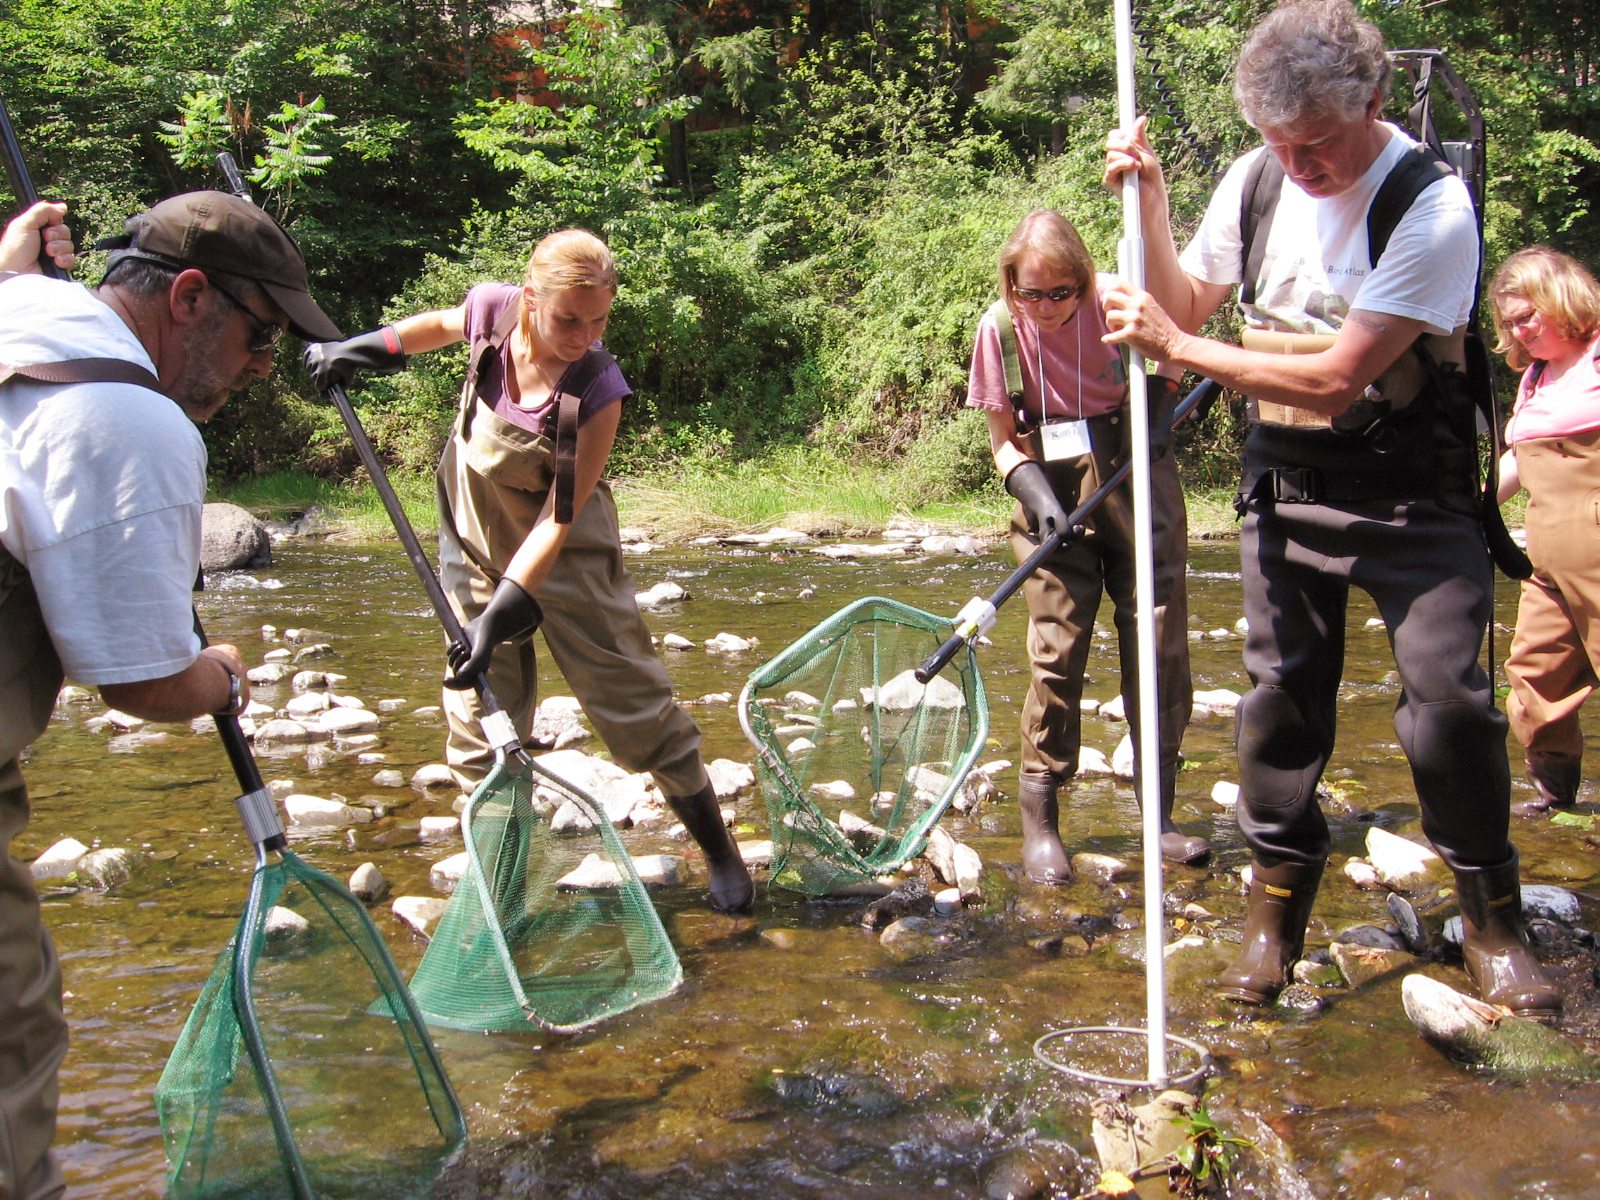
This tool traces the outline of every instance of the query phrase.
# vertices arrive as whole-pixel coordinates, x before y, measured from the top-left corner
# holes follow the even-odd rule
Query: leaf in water
[[[1553,815],[1549,820],[1552,825],[1588,830],[1594,827],[1594,814],[1584,814],[1569,812],[1560,812]]]
[[[1123,1173],[1113,1170],[1105,1170],[1097,1182],[1097,1190],[1107,1196],[1114,1197],[1127,1196],[1135,1193],[1136,1187],[1133,1181]]]

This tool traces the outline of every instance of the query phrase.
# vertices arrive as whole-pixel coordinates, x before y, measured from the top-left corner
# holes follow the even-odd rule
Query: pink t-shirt
[[[479,398],[504,420],[537,433],[551,433],[556,410],[553,396],[537,407],[522,408],[511,400],[505,384],[510,342],[508,337],[499,354],[485,364],[478,390]],[[465,301],[465,331],[470,345],[491,336],[497,323],[508,307],[520,300],[522,289],[517,285],[501,283],[483,283],[470,288]],[[580,427],[602,409],[631,395],[631,390],[618,366],[613,362],[598,376],[580,399],[578,423]]]
[[[1013,319],[1026,408],[1037,419],[1043,394],[1045,415],[1050,419],[1073,419],[1105,415],[1122,408],[1126,394],[1126,373],[1120,353],[1100,340],[1108,330],[1097,291],[1111,281],[1111,276],[1098,276],[1096,297],[1082,301],[1071,319],[1057,330],[1042,331],[1024,311],[1022,317]],[[969,374],[967,406],[1002,412],[1010,407],[998,330],[990,313],[986,313],[978,327]]]
[[[1600,429],[1600,370],[1595,357],[1600,351],[1600,335],[1589,344],[1581,358],[1558,380],[1548,384],[1541,379],[1542,364],[1534,363],[1525,373],[1519,386],[1514,412],[1506,430],[1507,445],[1537,439],[1568,436]]]

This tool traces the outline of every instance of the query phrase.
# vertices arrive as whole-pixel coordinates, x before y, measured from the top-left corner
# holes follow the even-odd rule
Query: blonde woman
[[[753,884],[720,813],[700,752],[700,731],[677,703],[638,609],[630,576],[622,563],[615,504],[603,474],[630,388],[615,361],[600,345],[618,287],[609,248],[591,232],[570,228],[546,236],[534,249],[523,284],[487,283],[473,287],[459,306],[415,315],[354,338],[308,348],[306,365],[320,387],[351,380],[357,371],[402,370],[407,357],[466,341],[472,349],[458,419],[438,468],[441,580],[464,624],[468,644],[452,646],[443,702],[448,722],[447,759],[461,787],[469,793],[488,772],[493,754],[481,735],[472,678],[487,666],[489,683],[525,740],[529,736],[537,697],[532,632],[540,630],[556,664],[615,760],[629,770],[649,772],[708,860],[712,906],[724,912],[746,911],[753,901]]]
[[[1512,367],[1524,371],[1506,433],[1509,448],[1501,460],[1501,501],[1525,487],[1530,494],[1525,525],[1534,574],[1521,584],[1517,623],[1506,667],[1512,690],[1507,709],[1511,728],[1525,749],[1527,774],[1537,797],[1512,807],[1521,816],[1575,805],[1581,777],[1583,743],[1578,711],[1600,682],[1600,532],[1591,501],[1600,485],[1600,290],[1594,275],[1574,258],[1545,246],[1529,246],[1506,259],[1489,286],[1497,346]]]
[[[1057,211],[1036,209],[1015,228],[998,260],[1000,298],[979,323],[972,357],[967,404],[986,411],[995,466],[1018,503],[1011,526],[1012,547],[1019,562],[1065,525],[1069,512],[1127,457],[1127,378],[1119,351],[1102,343],[1107,330],[1098,295],[1102,282],[1076,228]],[[1110,594],[1118,637],[1122,695],[1135,738],[1138,730],[1132,485],[1123,484],[1086,520],[1083,534],[1055,552],[1025,584],[1031,683],[1021,714],[1020,806],[1024,873],[1036,883],[1066,883],[1072,873],[1059,828],[1059,788],[1077,772],[1081,741],[1080,700],[1094,625],[1103,594]],[[1163,857],[1186,863],[1202,861],[1210,851],[1205,839],[1181,833],[1171,820],[1181,739],[1192,708],[1186,610],[1186,515],[1173,458],[1163,447],[1153,463],[1157,646],[1161,717]],[[1003,327],[1009,323],[1020,375],[1020,394],[1007,388]],[[1172,398],[1175,382],[1153,377],[1150,395]]]

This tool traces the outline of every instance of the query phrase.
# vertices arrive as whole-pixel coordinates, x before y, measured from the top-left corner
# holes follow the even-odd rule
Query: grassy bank
[[[816,451],[788,451],[767,461],[729,465],[703,461],[613,482],[622,524],[644,529],[653,540],[670,543],[704,535],[762,530],[778,525],[821,535],[868,537],[898,517],[920,520],[949,531],[997,537],[1006,527],[1013,503],[998,486],[975,495],[928,499],[928,483],[892,469],[864,469]],[[348,532],[351,537],[379,539],[392,536],[392,528],[376,492],[364,475],[352,482],[335,483],[298,472],[265,475],[221,490],[211,498],[241,505],[266,520],[290,521],[313,511],[323,523]],[[1188,495],[1190,537],[1226,537],[1237,531],[1230,494],[1212,491]],[[437,529],[432,475],[395,473],[389,477],[413,526],[424,535]]]

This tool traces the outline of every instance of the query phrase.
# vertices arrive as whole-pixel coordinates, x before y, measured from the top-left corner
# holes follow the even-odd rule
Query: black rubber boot
[[[1562,1007],[1562,995],[1535,958],[1528,944],[1522,911],[1517,857],[1515,852],[1507,862],[1494,868],[1455,869],[1462,923],[1464,961],[1467,972],[1485,1001],[1506,1007],[1518,1015],[1544,1020],[1558,1017]]]
[[[710,893],[713,908],[724,913],[747,913],[753,906],[754,884],[723,818],[712,787],[709,783],[700,792],[688,797],[667,797],[666,802],[704,853],[711,875]]]
[[[1020,777],[1018,797],[1023,829],[1022,862],[1026,876],[1033,882],[1050,885],[1061,885],[1071,880],[1072,874],[1069,858],[1059,836],[1058,823],[1059,818],[1058,791],[1062,781],[1054,774],[1044,775],[1024,775]]]
[[[1160,848],[1162,856],[1167,861],[1190,865],[1202,863],[1210,857],[1209,842],[1202,836],[1184,834],[1171,819],[1175,804],[1176,780],[1176,767],[1163,771]],[[1140,780],[1136,772],[1135,779],[1135,794],[1142,807]]]
[[[1512,813],[1518,816],[1532,816],[1543,815],[1553,808],[1568,808],[1576,805],[1581,776],[1581,762],[1542,752],[1529,752],[1526,756],[1526,776],[1537,792],[1536,799],[1513,804]]]
[[[1254,862],[1240,957],[1219,976],[1215,991],[1221,997],[1248,1005],[1270,1005],[1290,980],[1290,974],[1303,949],[1305,931],[1324,866],[1321,862],[1312,864],[1286,863],[1267,868],[1258,861]]]

